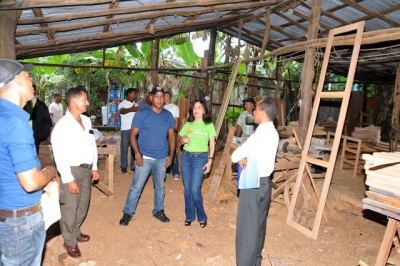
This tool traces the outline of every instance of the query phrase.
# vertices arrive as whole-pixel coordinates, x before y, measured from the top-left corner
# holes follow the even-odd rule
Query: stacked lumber
[[[380,151],[389,151],[390,149],[390,143],[381,141],[377,144],[378,145],[372,146],[376,149]],[[396,150],[396,151],[400,151],[400,144],[398,144]]]
[[[381,128],[373,125],[366,127],[355,127],[354,131],[351,134],[351,136],[356,138],[361,139],[364,144],[375,145],[379,144],[381,136]]]
[[[364,209],[369,209],[395,219],[400,220],[400,152],[376,152],[372,154],[363,154],[361,158],[365,160],[366,183],[370,190],[366,192],[367,198],[362,200]]]

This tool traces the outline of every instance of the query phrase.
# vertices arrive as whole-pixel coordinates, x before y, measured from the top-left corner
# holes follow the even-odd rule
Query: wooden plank
[[[103,179],[98,181],[99,182],[93,185],[98,188],[101,191],[108,196],[110,201],[113,201],[113,185],[114,181],[113,180],[115,157],[117,149],[117,145],[115,144],[108,144],[97,147],[98,154],[103,154],[107,155],[106,163],[105,168],[104,175]]]
[[[384,155],[381,153],[374,153],[373,155],[367,154],[363,154],[362,157],[366,162],[364,167],[365,169],[369,169],[377,167],[393,166],[397,168],[400,168],[400,156],[397,156],[397,154],[393,153],[391,157],[388,153]]]
[[[388,191],[394,193],[398,193],[400,189],[389,186],[388,186],[385,184],[380,183],[373,180],[367,179],[365,183],[366,183],[366,185],[374,187],[379,189]]]
[[[391,206],[398,208],[400,208],[400,199],[398,199],[388,196],[371,191],[366,191],[366,193],[367,197],[371,199],[382,203],[386,205]]]
[[[390,211],[391,212],[400,215],[400,208],[395,208],[397,207],[387,205],[378,201],[373,200],[369,198],[365,198],[361,201],[364,203],[373,206]]]
[[[100,182],[99,183],[95,183],[94,186],[96,187],[105,194],[110,197],[113,196],[113,192],[111,191],[110,190],[107,186]]]
[[[396,231],[399,226],[399,222],[393,219],[389,218],[388,221],[389,219],[385,232],[379,251],[375,265],[376,266],[385,266],[387,261],[388,256],[389,256],[393,241]]]
[[[278,189],[274,190],[272,193],[271,201],[272,200],[273,200],[277,197],[283,192],[286,185],[292,183],[295,179],[297,177],[297,173],[296,173],[293,175],[282,184],[279,185]]]
[[[384,195],[392,197],[396,199],[399,199],[400,201],[400,191],[399,191],[396,193],[394,193],[384,190],[371,186],[370,185],[369,190],[383,195]]]
[[[386,182],[387,185],[396,187],[400,186],[400,177],[395,175],[391,176],[386,174],[384,174],[374,171],[366,171],[367,179],[371,179],[372,181],[385,182]]]
[[[320,95],[321,98],[343,98],[344,96],[344,92],[342,91],[333,91],[335,92],[327,91],[323,91],[325,92],[321,92]]]
[[[228,84],[226,89],[225,92],[223,100],[219,110],[218,116],[215,123],[215,129],[217,134],[216,138],[219,138],[218,137],[222,124],[224,118],[229,102],[233,87],[235,83],[236,78],[241,61],[241,57],[237,58],[234,64]]]
[[[362,209],[363,208],[362,201],[354,198],[347,194],[343,193],[340,195],[340,199],[347,202],[347,203],[352,204],[352,205]]]
[[[388,187],[394,189],[398,189],[396,190],[400,191],[400,187],[398,183],[393,183],[389,181],[386,179],[381,178],[377,177],[367,176],[366,182],[374,184],[379,184],[377,185]]]
[[[354,179],[357,175],[357,171],[359,166],[360,153],[361,145],[361,139],[355,138],[354,137],[342,136],[343,142],[342,151],[340,161],[340,169],[344,170],[346,169],[344,165],[345,163],[354,166],[350,169],[353,171],[352,175]],[[351,158],[345,153],[351,153],[355,155],[354,159],[350,160]]]
[[[378,168],[371,168],[373,169],[372,171],[383,174],[386,174],[390,176],[394,176],[398,177],[400,174],[400,166],[399,164],[395,164],[395,165],[386,166],[382,168],[376,167]],[[374,170],[375,169],[377,170]]]
[[[324,167],[326,167],[326,169],[329,165],[329,161],[327,161],[319,159],[309,156],[307,156],[306,161],[306,162],[317,165]]]
[[[215,202],[217,198],[222,179],[227,165],[227,160],[223,159],[229,156],[232,139],[234,135],[235,129],[234,125],[230,130],[229,130],[226,142],[222,156],[222,158],[218,167],[214,172],[209,191],[208,196],[209,200],[213,202]],[[228,166],[229,167],[231,167],[231,165]]]
[[[295,162],[284,160],[278,160],[275,164],[274,171],[284,170],[297,169],[299,168],[299,162]]]
[[[106,145],[98,146],[97,149],[99,155],[102,154],[112,154],[116,155],[116,152],[117,148],[116,144],[104,144]]]
[[[232,184],[233,183],[224,182],[224,185],[226,189],[230,191],[236,195],[238,194],[238,190],[237,186]]]
[[[364,203],[363,205],[363,209],[368,209],[376,212],[381,214],[395,219],[400,220],[400,215],[397,213],[390,212],[389,210],[381,208]]]

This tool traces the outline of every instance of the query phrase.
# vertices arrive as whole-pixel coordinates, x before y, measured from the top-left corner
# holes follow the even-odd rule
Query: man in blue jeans
[[[41,165],[36,152],[32,129],[28,122],[29,114],[22,109],[26,103],[34,98],[34,91],[27,71],[32,70],[33,65],[23,65],[13,60],[5,59],[0,59],[0,183],[0,265],[17,265],[36,266],[40,265],[46,234],[40,202],[43,186],[46,193],[58,193],[58,191],[51,191],[50,186],[57,186],[56,181],[50,181],[56,177],[55,167],[49,166],[41,170]]]
[[[171,113],[163,108],[164,102],[164,90],[158,86],[152,89],[150,97],[151,105],[139,110],[134,116],[130,133],[131,144],[135,152],[135,157],[136,163],[134,176],[123,211],[123,216],[120,220],[120,225],[127,226],[136,210],[139,198],[141,194],[150,172],[152,172],[153,181],[155,192],[154,201],[153,216],[162,222],[168,222],[171,220],[164,214],[165,180],[166,168],[171,165],[175,149],[175,128],[174,119]]]

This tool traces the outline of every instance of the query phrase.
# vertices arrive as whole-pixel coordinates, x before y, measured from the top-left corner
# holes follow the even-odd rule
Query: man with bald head
[[[40,202],[43,186],[46,193],[59,193],[49,188],[56,185],[55,181],[50,181],[56,177],[55,167],[49,166],[41,170],[41,165],[37,156],[32,128],[29,124],[29,114],[23,108],[27,102],[34,98],[34,92],[28,72],[33,69],[33,65],[24,65],[16,61],[7,59],[0,59],[0,178],[0,265],[40,265],[46,234]]]

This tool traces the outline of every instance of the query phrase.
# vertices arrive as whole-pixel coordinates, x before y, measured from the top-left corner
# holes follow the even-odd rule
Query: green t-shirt
[[[184,145],[183,149],[189,152],[208,152],[209,139],[216,136],[215,128],[213,123],[206,124],[202,121],[200,122],[194,121],[192,122],[186,122],[183,127],[179,133],[180,136],[186,136],[190,139],[190,143]]]

